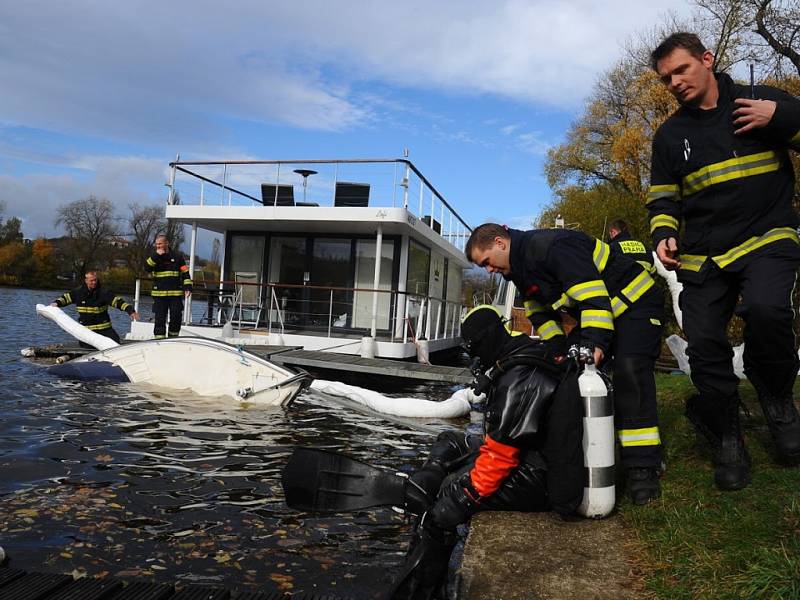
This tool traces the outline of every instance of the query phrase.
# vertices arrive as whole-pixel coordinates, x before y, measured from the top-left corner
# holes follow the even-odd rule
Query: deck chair
[[[261,184],[262,204],[265,206],[295,206],[293,186],[284,184],[266,184]]]
[[[263,306],[261,300],[261,287],[258,285],[242,285],[245,284],[260,284],[259,274],[255,272],[246,272],[238,271],[234,273],[235,290],[238,303],[234,313],[234,320],[239,326],[244,325],[249,325],[253,327],[257,327],[263,310]]]
[[[337,182],[335,190],[334,206],[339,207],[364,207],[368,206],[370,188],[370,184],[345,182]]]

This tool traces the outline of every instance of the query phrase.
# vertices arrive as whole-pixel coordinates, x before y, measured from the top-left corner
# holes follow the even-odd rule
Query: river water
[[[334,404],[305,392],[288,409],[242,406],[228,399],[199,398],[187,393],[140,389],[130,384],[82,383],[60,380],[46,373],[44,362],[21,358],[20,348],[72,340],[52,322],[35,316],[35,303],[48,303],[59,293],[0,288],[0,544],[11,558],[10,566],[30,570],[144,578],[159,582],[204,583],[238,589],[332,594],[362,598],[378,597],[398,568],[411,535],[408,520],[387,508],[326,517],[293,511],[285,505],[279,476],[293,446],[305,445],[342,451],[374,464],[408,472],[419,466],[437,431],[464,423],[393,421]],[[453,391],[445,386],[412,386],[378,389],[373,378],[368,385],[388,395],[445,399]],[[128,316],[112,309],[113,324],[120,335],[129,330]],[[367,386],[352,378],[348,383]]]

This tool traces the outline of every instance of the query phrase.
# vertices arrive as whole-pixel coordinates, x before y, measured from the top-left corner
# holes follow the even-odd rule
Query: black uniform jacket
[[[638,263],[653,276],[655,272],[652,252],[641,242],[635,239],[626,231],[621,231],[609,244],[613,253],[621,253],[626,255]]]
[[[669,237],[678,238],[682,265],[678,275],[682,280],[701,282],[712,261],[724,269],[749,253],[768,244],[787,239],[797,242],[798,218],[792,206],[794,190],[794,174],[788,153],[788,149],[800,150],[800,100],[776,88],[765,86],[755,86],[755,98],[774,100],[778,106],[767,126],[738,135],[734,134],[735,98],[750,98],[750,88],[733,82],[728,75],[718,74],[719,99],[716,108],[708,110],[681,107],[657,131],[653,139],[651,181],[647,202],[654,245]]]
[[[495,492],[522,460],[531,461],[534,453],[547,471],[548,493],[557,501],[565,497],[579,501],[583,491],[582,407],[574,378],[559,385],[564,372],[557,374],[547,358],[542,344],[531,342],[520,347],[499,361],[487,374],[494,381],[487,394],[487,406],[484,443],[480,446],[478,457],[470,474],[472,485],[481,496],[488,496]],[[556,389],[566,392],[563,398]]]
[[[111,328],[112,326],[108,312],[108,306],[113,306],[131,315],[135,309],[121,297],[113,294],[103,289],[99,282],[92,291],[85,284],[60,296],[55,302],[60,308],[75,303],[79,316],[79,322],[90,330],[97,331]]]
[[[614,328],[614,318],[619,316],[654,285],[654,281],[642,267],[622,253],[612,252],[608,245],[579,231],[556,229],[523,231],[507,229],[511,238],[510,259],[511,278],[523,297],[527,315],[542,340],[546,341],[565,334],[560,325],[561,318],[558,310],[565,309],[579,321],[582,343],[600,347],[606,352],[610,349]]]
[[[146,261],[146,269],[153,274],[154,281],[151,294],[153,298],[162,297],[183,297],[185,290],[192,290],[192,282],[189,272],[189,268],[181,254],[170,252],[160,255],[154,252]]]

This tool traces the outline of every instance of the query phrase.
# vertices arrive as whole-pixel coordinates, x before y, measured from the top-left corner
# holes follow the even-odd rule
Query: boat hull
[[[311,377],[307,373],[290,370],[250,353],[219,341],[199,338],[180,337],[175,338],[137,342],[91,353],[50,369],[53,374],[74,379],[126,381],[136,384],[147,384],[164,388],[191,391],[201,396],[227,396],[238,400],[273,406],[287,406],[310,383]]]

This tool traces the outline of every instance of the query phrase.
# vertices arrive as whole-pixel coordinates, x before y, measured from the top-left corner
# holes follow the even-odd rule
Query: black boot
[[[456,541],[456,532],[445,531],[424,520],[417,529],[417,537],[413,540],[402,569],[384,600],[433,600],[440,597],[440,591],[445,583],[450,556]]]
[[[747,375],[757,392],[764,416],[775,445],[778,461],[793,463],[800,460],[800,416],[794,402],[792,394],[792,384],[784,386],[785,391],[776,394],[770,391],[762,379],[754,373],[748,371]]]
[[[637,505],[645,505],[651,501],[659,498],[661,494],[659,476],[659,470],[655,468],[642,468],[632,467],[627,470],[627,482],[628,492],[633,503]]]
[[[746,450],[741,432],[739,417],[739,400],[738,395],[728,399],[713,399],[694,395],[687,401],[685,414],[695,427],[711,444],[714,468],[714,480],[720,490],[728,491],[742,489],[750,483],[750,458]]]

